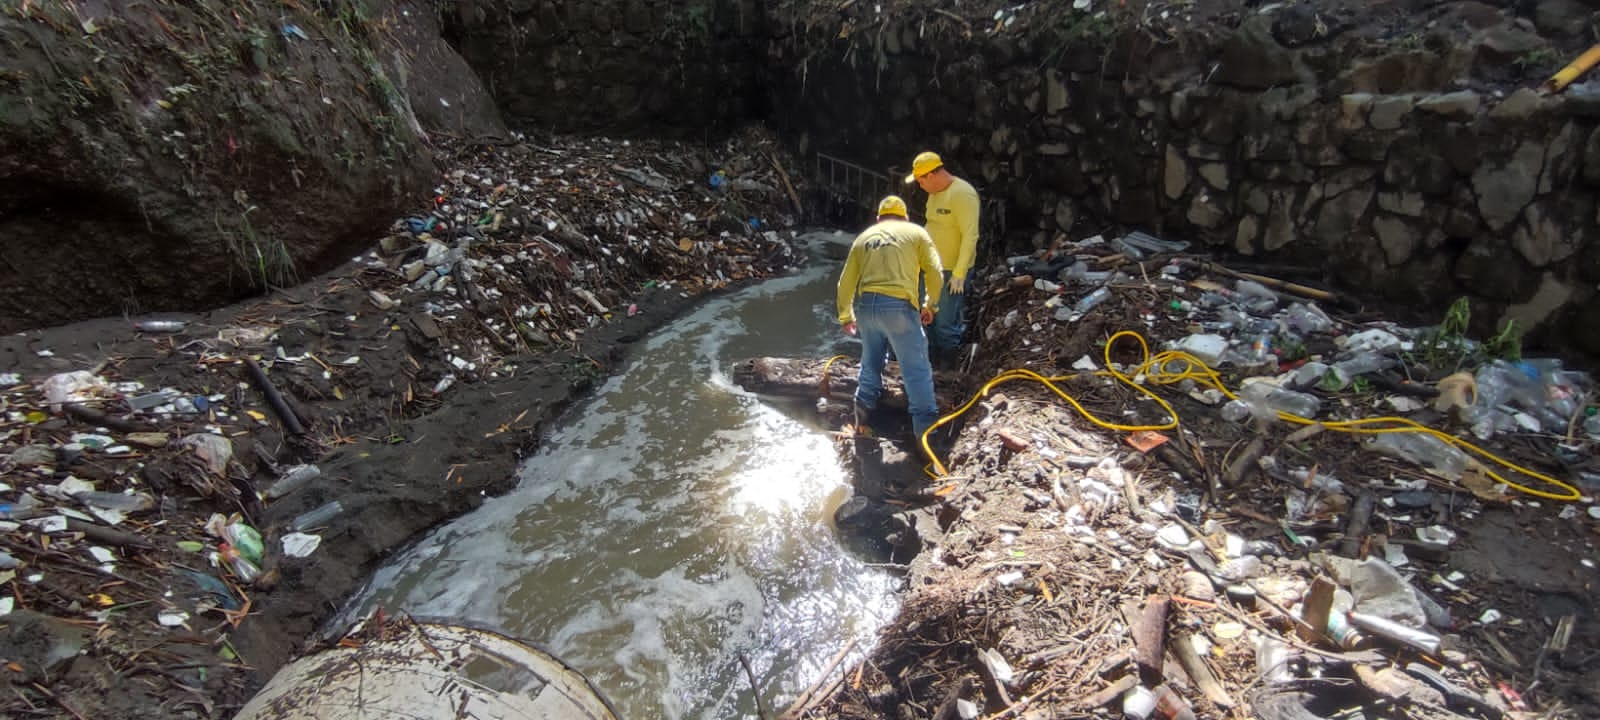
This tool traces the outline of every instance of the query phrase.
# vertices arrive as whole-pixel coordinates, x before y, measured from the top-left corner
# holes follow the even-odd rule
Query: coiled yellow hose
[[[935,430],[961,416],[994,387],[1015,380],[1030,380],[1041,383],[1067,402],[1086,419],[1098,427],[1121,432],[1158,431],[1176,429],[1181,420],[1170,404],[1144,385],[1169,385],[1189,380],[1218,390],[1230,399],[1237,399],[1237,395],[1224,385],[1219,374],[1194,355],[1180,351],[1164,351],[1152,356],[1145,338],[1137,332],[1125,330],[1114,334],[1104,347],[1105,370],[1087,373],[1094,376],[1109,376],[1156,401],[1170,417],[1169,422],[1153,425],[1128,425],[1106,421],[1094,415],[1056,384],[1079,375],[1046,377],[1030,370],[1014,369],[1002,373],[987,382],[964,405],[939,419],[917,441],[932,461],[933,477],[942,478],[948,475],[947,469],[928,444],[928,437]],[[1535,488],[1511,480],[1486,467],[1484,472],[1489,478],[1528,495],[1558,501],[1578,501],[1582,495],[1573,485],[1508,461],[1465,440],[1405,418],[1388,416],[1342,421],[1320,422],[1327,430],[1366,435],[1415,432],[1427,434],[1497,465],[1558,489],[1554,491]],[[1131,376],[1113,369],[1112,349],[1121,339],[1130,339],[1139,345],[1142,360]],[[1278,417],[1291,424],[1310,425],[1319,421],[1279,411]],[[1142,375],[1146,384],[1134,381]]]

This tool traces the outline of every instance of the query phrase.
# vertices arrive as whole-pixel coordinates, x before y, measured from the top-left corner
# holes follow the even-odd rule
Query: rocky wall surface
[[[562,2],[555,0],[463,0],[444,11],[447,35],[482,79],[511,124],[522,127],[564,132],[717,137],[738,124],[765,116],[767,95],[759,81],[764,70],[767,27],[763,3],[752,0],[598,0],[591,2]]]
[[[1484,334],[1514,319],[1530,343],[1600,353],[1600,308],[1593,302],[1600,273],[1595,195],[1600,182],[1600,90],[1580,85],[1548,97],[1531,89],[1587,45],[1590,11],[1578,2],[1547,0],[1538,4],[1418,3],[1381,8],[1335,3],[1223,7],[1096,3],[1075,12],[1036,3],[997,11],[989,28],[925,6],[901,5],[818,26],[777,41],[777,64],[789,66],[774,121],[802,145],[902,173],[916,151],[933,148],[986,195],[1009,201],[1007,253],[1042,246],[1060,232],[1075,239],[1099,232],[1137,229],[1262,261],[1318,271],[1327,283],[1393,302],[1420,320],[1435,318],[1455,297],[1471,298],[1475,331]]]

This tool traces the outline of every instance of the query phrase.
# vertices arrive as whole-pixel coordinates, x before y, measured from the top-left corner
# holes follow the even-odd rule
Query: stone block
[[[1417,110],[1453,119],[1470,119],[1476,114],[1482,102],[1481,96],[1477,92],[1463,90],[1456,92],[1430,95],[1419,101],[1416,106]]]
[[[1163,185],[1166,198],[1175,200],[1183,195],[1187,187],[1188,181],[1188,166],[1183,157],[1174,146],[1167,144],[1166,149]]]
[[[1504,229],[1512,223],[1533,198],[1537,190],[1539,174],[1543,166],[1544,148],[1536,142],[1524,140],[1502,165],[1485,158],[1473,173],[1471,183],[1477,198],[1479,212],[1491,228],[1497,231]]]
[[[1388,95],[1376,99],[1373,103],[1369,116],[1369,123],[1372,128],[1378,130],[1397,130],[1403,126],[1406,116],[1410,114],[1415,105],[1415,101],[1412,97],[1405,95]]]
[[[1400,265],[1409,259],[1419,243],[1418,232],[1402,218],[1391,215],[1381,215],[1373,219],[1373,230],[1377,237],[1387,262],[1391,267]]]

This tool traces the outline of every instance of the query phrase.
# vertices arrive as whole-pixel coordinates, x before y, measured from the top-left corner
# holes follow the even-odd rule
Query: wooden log
[[[112,416],[98,410],[76,403],[68,403],[63,405],[63,412],[93,425],[105,427],[125,433],[142,432],[152,430],[148,425]]]
[[[831,401],[850,402],[856,389],[859,366],[856,360],[848,358],[836,358],[831,363],[826,359],[809,359],[758,357],[740,361],[733,366],[731,376],[734,383],[749,392],[764,395],[808,399],[824,397]],[[879,403],[881,407],[904,408],[906,404],[898,372],[891,370],[885,372],[883,378],[885,392]]]
[[[1124,676],[1107,687],[1086,698],[1075,701],[1076,708],[1089,709],[1105,706],[1119,699],[1129,690],[1139,684],[1139,678],[1135,675],[1130,674]]]
[[[934,720],[957,720],[961,717],[958,708],[958,702],[971,691],[972,679],[967,676],[962,676],[958,682],[950,688],[934,717]]]
[[[1305,623],[1295,625],[1295,630],[1302,640],[1315,644],[1332,644],[1325,636],[1323,629],[1327,627],[1333,604],[1336,586],[1327,576],[1318,575],[1314,579],[1305,597],[1302,613]]]
[[[1247,473],[1256,466],[1261,457],[1265,454],[1266,446],[1265,436],[1257,435],[1233,461],[1226,470],[1224,476],[1224,483],[1231,488],[1236,488],[1242,483]]]
[[[1352,508],[1344,537],[1339,546],[1339,554],[1347,557],[1359,559],[1369,526],[1375,503],[1374,494],[1368,491],[1363,491],[1358,495]]]
[[[300,421],[276,387],[260,366],[254,359],[245,357],[245,363],[251,377],[266,398],[269,404],[291,434],[298,435],[304,434],[304,428]]]
[[[1264,286],[1302,297],[1342,305],[1350,305],[1349,301],[1337,293],[1305,286],[1275,278],[1257,274],[1237,271],[1214,262],[1206,262],[1202,264],[1207,270],[1239,279],[1254,281]]]
[[[1236,704],[1226,691],[1195,648],[1190,635],[1186,633],[1180,633],[1173,636],[1172,650],[1180,664],[1198,689],[1213,703],[1224,708],[1231,708]]]
[[[142,536],[74,518],[68,518],[66,524],[67,532],[82,533],[86,539],[94,542],[144,550],[150,549],[154,546]]]
[[[1132,634],[1135,646],[1134,659],[1139,668],[1141,676],[1148,682],[1158,685],[1161,680],[1165,640],[1165,627],[1171,599],[1165,595],[1158,595],[1148,598],[1132,629]]]

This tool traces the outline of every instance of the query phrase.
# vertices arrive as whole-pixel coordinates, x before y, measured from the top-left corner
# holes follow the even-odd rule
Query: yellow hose
[[[936,429],[952,421],[966,412],[995,386],[1015,380],[1026,379],[1041,383],[1067,402],[1094,425],[1110,430],[1124,432],[1172,430],[1179,426],[1179,417],[1170,404],[1133,378],[1143,376],[1147,384],[1166,385],[1188,380],[1217,389],[1231,400],[1239,397],[1223,384],[1219,374],[1193,355],[1180,351],[1165,351],[1151,356],[1147,342],[1138,332],[1124,330],[1114,334],[1104,347],[1105,370],[1088,373],[1093,376],[1109,376],[1155,400],[1172,419],[1160,425],[1127,425],[1101,420],[1055,384],[1079,375],[1046,377],[1025,369],[1008,370],[988,381],[964,405],[935,422],[918,440],[940,478],[949,472],[928,445],[928,436]],[[1530,496],[1559,501],[1577,501],[1582,497],[1575,486],[1508,461],[1465,440],[1405,418],[1387,416],[1352,420],[1321,422],[1326,429],[1337,432],[1371,435],[1410,432],[1428,434],[1448,444],[1477,455],[1503,468],[1517,472],[1556,488],[1561,492],[1537,489],[1510,480],[1485,467],[1487,477]],[[1130,338],[1139,344],[1142,361],[1131,376],[1116,371],[1111,360],[1112,349],[1122,338]],[[1279,411],[1278,418],[1293,424],[1310,425],[1318,421]]]
[[[1577,78],[1600,62],[1600,44],[1592,47],[1546,81],[1539,89],[1546,93],[1558,93]]]

